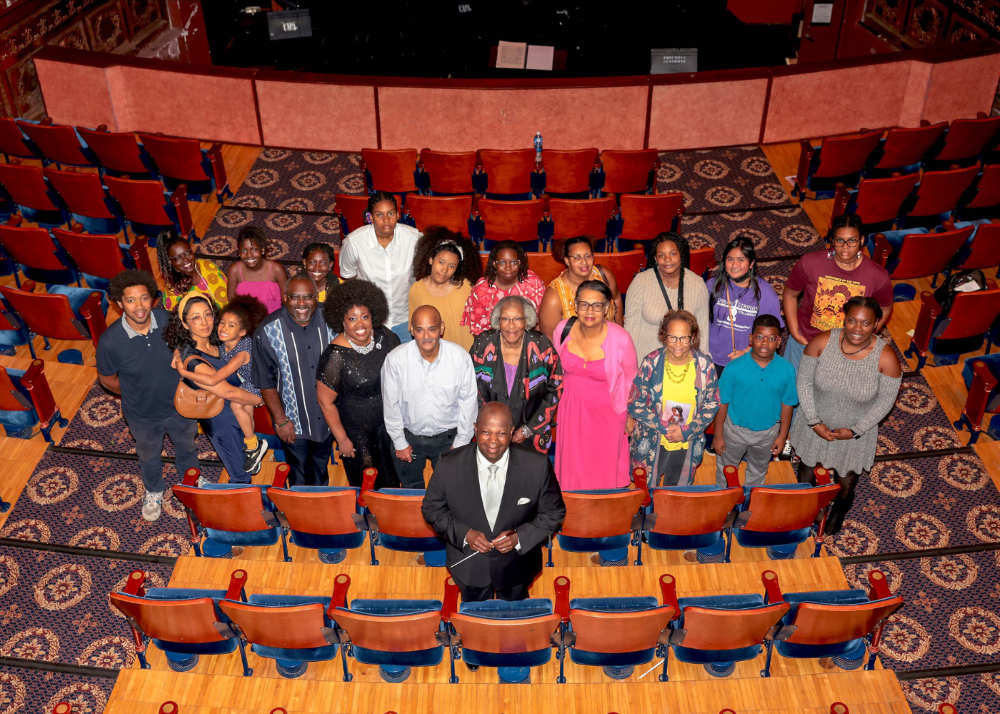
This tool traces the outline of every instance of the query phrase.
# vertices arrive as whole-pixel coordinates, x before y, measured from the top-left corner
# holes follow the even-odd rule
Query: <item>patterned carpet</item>
[[[61,447],[122,454],[135,454],[135,443],[122,414],[120,399],[110,395],[96,381],[85,398],[76,417],[71,421],[60,443]],[[203,460],[218,461],[218,457],[206,435],[199,434],[196,441],[199,452],[199,458]],[[168,436],[165,435],[163,455],[170,457],[176,456],[173,445]]]
[[[660,153],[661,165],[657,173],[657,192],[662,193],[680,191],[685,194],[685,206],[688,213],[706,211],[759,209],[793,205],[780,183],[764,153],[757,145],[717,149]]]
[[[76,714],[102,714],[116,680],[110,678],[82,676],[16,667],[0,666],[0,714],[51,714],[53,707],[60,702],[69,702]]]
[[[330,212],[334,203],[334,196],[339,193],[362,195],[365,191],[364,179],[359,167],[360,155],[295,151],[283,149],[264,149],[255,162],[235,198],[234,205],[285,211],[307,211]]]
[[[341,233],[339,219],[333,215],[319,216],[296,213],[269,213],[257,211],[243,211],[236,209],[221,209],[198,247],[199,254],[209,256],[237,256],[235,239],[241,228],[248,225],[260,226],[268,235],[268,257],[277,260],[301,261],[304,247],[313,242],[329,243],[337,248],[341,243]]]
[[[1000,711],[1000,673],[988,672],[987,673],[950,677],[919,679],[900,682],[902,689],[914,712],[930,712],[937,713],[939,705],[943,703],[952,703],[962,714],[994,714]]]
[[[40,461],[23,492],[9,515],[0,537],[94,549],[177,557],[189,551],[188,527],[183,508],[168,488],[180,480],[173,466],[165,463],[164,476],[168,486],[161,517],[152,523],[141,517],[142,498],[145,493],[139,473],[139,463],[133,460],[47,452]],[[221,467],[205,467],[202,474],[211,481],[219,481]]]
[[[880,423],[877,454],[897,454],[959,448],[962,444],[943,409],[939,404],[933,391],[922,374],[916,373],[904,378],[893,411]]]
[[[693,248],[715,248],[716,260],[723,261],[723,249],[729,241],[739,236],[751,237],[755,246],[758,260],[774,259],[801,255],[822,248],[820,236],[801,207],[793,206],[788,208],[759,211],[748,210],[714,215],[687,215],[682,220],[682,232]]]
[[[20,548],[0,547],[0,623],[3,627],[0,637],[0,656],[75,665],[116,669],[131,666],[135,658],[133,638],[125,620],[109,603],[108,594],[123,588],[129,573],[136,569],[146,570],[148,585],[163,586],[169,581],[172,566],[106,558],[69,555]]]

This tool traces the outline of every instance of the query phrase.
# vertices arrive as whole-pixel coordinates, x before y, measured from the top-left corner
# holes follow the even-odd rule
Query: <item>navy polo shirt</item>
[[[795,368],[785,358],[775,354],[765,368],[761,368],[753,358],[752,353],[748,352],[728,364],[720,379],[720,397],[722,404],[729,404],[728,415],[733,424],[755,432],[769,429],[780,420],[782,405],[794,406],[798,404]]]

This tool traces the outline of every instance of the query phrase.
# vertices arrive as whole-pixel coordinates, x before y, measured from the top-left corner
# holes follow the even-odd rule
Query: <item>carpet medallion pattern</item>
[[[110,678],[85,676],[17,667],[0,666],[0,714],[51,714],[54,705],[64,701],[71,704],[74,714],[102,714],[116,680]]]

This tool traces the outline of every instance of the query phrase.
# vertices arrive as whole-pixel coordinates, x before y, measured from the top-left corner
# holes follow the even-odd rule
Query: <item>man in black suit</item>
[[[526,599],[531,581],[542,569],[541,547],[564,519],[566,509],[548,457],[534,450],[511,444],[513,421],[509,408],[501,402],[490,402],[480,410],[476,424],[476,442],[453,450],[441,458],[428,485],[422,507],[423,516],[447,545],[447,562],[453,578],[461,590],[463,601],[481,601],[496,597],[507,601]]]

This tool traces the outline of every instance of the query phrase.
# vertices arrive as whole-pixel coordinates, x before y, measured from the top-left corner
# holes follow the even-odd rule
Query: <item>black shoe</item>
[[[246,456],[244,464],[244,471],[251,475],[256,475],[260,470],[262,460],[268,448],[267,442],[263,439],[258,439],[258,443],[257,448],[252,450],[243,449]]]

